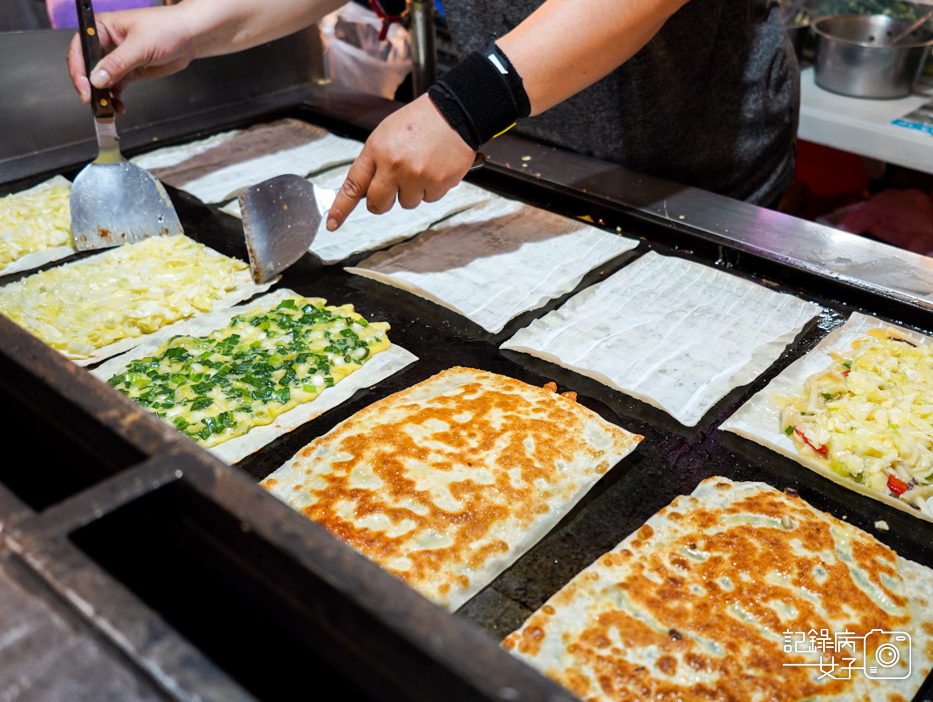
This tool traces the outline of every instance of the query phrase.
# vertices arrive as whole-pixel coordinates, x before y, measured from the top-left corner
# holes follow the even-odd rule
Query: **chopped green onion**
[[[194,400],[191,406],[191,411],[199,411],[206,408],[211,406],[214,402],[212,398],[206,397],[199,397]]]

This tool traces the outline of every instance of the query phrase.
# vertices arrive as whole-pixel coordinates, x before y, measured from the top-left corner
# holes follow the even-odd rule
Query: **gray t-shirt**
[[[633,58],[594,85],[540,115],[523,121],[514,129],[523,135],[621,165],[633,170],[759,204],[772,204],[792,181],[799,102],[799,68],[783,29],[777,0],[691,0],[666,22],[658,34]],[[482,50],[489,39],[501,37],[534,11],[544,0],[445,0],[444,7],[449,25],[462,53]]]

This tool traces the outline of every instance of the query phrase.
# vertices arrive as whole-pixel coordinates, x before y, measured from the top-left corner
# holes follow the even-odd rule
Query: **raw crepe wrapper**
[[[441,200],[431,203],[423,203],[413,210],[405,210],[397,202],[388,213],[377,215],[370,213],[364,205],[357,206],[339,230],[331,233],[321,226],[310,247],[311,251],[327,264],[339,262],[356,253],[379,249],[408,239],[428,229],[431,225],[452,215],[485,202],[500,199],[496,195],[467,183],[461,183],[446,194]],[[311,177],[307,180],[320,187],[335,190],[342,186],[350,167],[340,167]],[[240,218],[239,201],[232,201],[222,210]]]
[[[500,332],[509,320],[521,313],[538,308],[550,300],[571,291],[590,270],[637,246],[638,242],[609,233],[586,224],[509,200],[500,198],[445,220],[414,240],[375,255],[348,271],[404,289],[463,315],[492,333]]]
[[[661,409],[686,426],[695,426],[711,407],[733,389],[751,382],[774,362],[820,308],[789,295],[777,293],[727,273],[696,263],[650,252],[603,281],[579,293],[558,309],[518,332],[500,348],[525,352],[566,367]]]
[[[359,389],[371,387],[417,360],[416,356],[394,344],[387,349],[372,356],[361,368],[347,376],[333,386],[325,389],[313,401],[300,404],[280,415],[271,424],[251,427],[247,433],[224,442],[206,450],[231,465],[257,451],[274,440],[345,402]],[[112,377],[122,372],[131,361],[154,354],[165,341],[177,335],[203,336],[226,326],[234,316],[247,314],[256,309],[274,305],[286,298],[298,294],[290,290],[282,289],[252,301],[248,304],[218,311],[161,330],[147,337],[146,341],[124,355],[111,359],[92,371],[92,375],[106,382]]]
[[[751,398],[731,417],[721,425],[721,429],[732,432],[756,442],[782,455],[847,488],[900,509],[927,521],[933,521],[925,514],[899,500],[847,479],[798,453],[792,439],[781,431],[781,412],[771,399],[776,395],[796,396],[801,393],[805,381],[810,375],[826,370],[832,363],[829,349],[836,349],[844,353],[851,351],[851,342],[867,336],[867,331],[874,328],[891,327],[918,344],[928,344],[931,340],[926,336],[860,313],[853,313],[846,323],[826,336],[813,350],[790,365],[770,382],[766,387]]]
[[[51,246],[42,250],[29,253],[14,259],[0,269],[0,275],[11,275],[15,273],[21,273],[70,256],[75,252],[74,241],[70,239],[68,244],[60,246]],[[71,186],[71,180],[58,175],[25,190],[21,190],[15,195],[24,195],[41,192],[46,189],[61,185]],[[0,225],[0,237],[4,236],[3,227]]]
[[[220,203],[236,197],[242,189],[283,174],[305,175],[354,160],[362,149],[362,143],[333,135],[315,126],[293,119],[285,119],[273,123],[218,134],[203,140],[161,149],[135,157],[132,162],[149,171],[163,182],[190,193],[206,203]]]

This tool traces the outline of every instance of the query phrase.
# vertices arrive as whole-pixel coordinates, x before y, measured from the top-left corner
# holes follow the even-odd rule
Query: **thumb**
[[[129,38],[100,60],[91,72],[89,78],[92,85],[97,88],[102,89],[109,88],[124,79],[127,75],[147,62],[148,52],[137,42]]]

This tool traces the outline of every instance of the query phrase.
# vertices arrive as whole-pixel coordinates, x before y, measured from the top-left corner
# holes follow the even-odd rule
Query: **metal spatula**
[[[124,159],[120,151],[114,120],[115,114],[109,90],[102,90],[91,86],[91,101],[99,145],[99,156],[78,174],[73,183],[70,197],[73,234],[77,250],[105,248],[138,241],[150,236],[182,234],[183,229],[165,189],[150,173]],[[76,0],[81,40],[87,75],[103,56],[90,0]]]
[[[238,198],[253,279],[260,284],[271,280],[307,253],[336,196],[336,191],[318,187],[298,175],[281,175],[241,191]]]
[[[241,192],[238,198],[253,278],[256,283],[264,283],[277,276],[307,252],[335,199],[337,191],[319,187],[296,175],[283,175],[265,181]],[[470,171],[481,169],[485,164],[485,156],[478,152]]]

